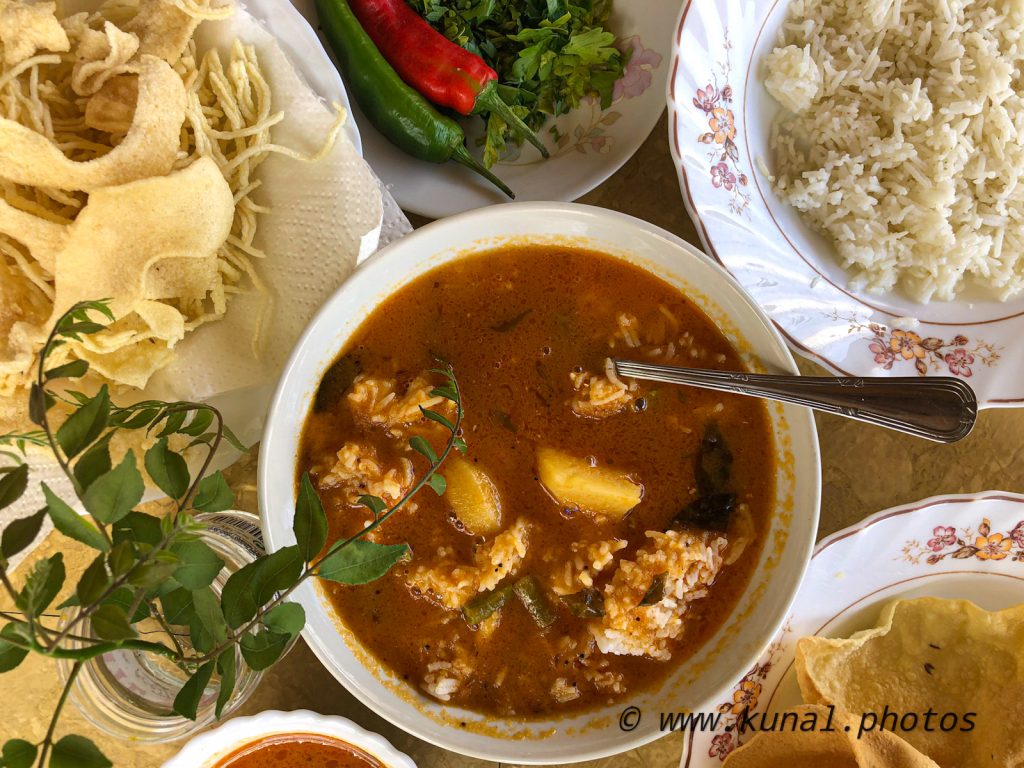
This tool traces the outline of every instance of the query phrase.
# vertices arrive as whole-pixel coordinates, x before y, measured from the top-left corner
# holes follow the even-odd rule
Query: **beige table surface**
[[[940,446],[836,417],[818,415],[823,469],[823,497],[819,538],[884,508],[941,493],[974,492],[992,489],[1024,491],[1024,410],[989,410],[982,413],[973,435],[955,446]],[[240,714],[250,714],[269,709],[311,709],[322,713],[344,715],[390,739],[397,747],[411,755],[421,768],[471,768],[492,764],[455,755],[408,736],[360,704],[326,672],[301,642],[268,676]],[[621,211],[654,223],[700,246],[696,231],[683,206],[667,141],[666,122],[664,117],[639,151],[618,173],[580,201]],[[54,668],[32,658],[13,673],[0,677],[0,741],[13,736],[35,738],[59,691]],[[118,766],[156,767],[176,750],[173,745],[154,746],[122,745],[90,729],[71,708],[61,730],[73,729],[94,738]],[[681,737],[672,734],[648,746],[610,760],[580,764],[586,766],[675,767],[680,759]],[[228,473],[239,495],[239,507],[255,511],[255,458],[249,455]],[[801,360],[800,367],[806,373],[821,372],[816,366]],[[42,550],[58,544],[49,540]]]

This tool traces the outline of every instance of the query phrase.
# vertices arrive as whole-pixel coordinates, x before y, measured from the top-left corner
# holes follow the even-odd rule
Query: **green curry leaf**
[[[180,499],[188,491],[190,479],[187,463],[183,457],[169,448],[167,437],[161,437],[153,447],[148,450],[145,456],[145,467],[153,481],[167,496],[173,499]]]
[[[108,424],[111,405],[107,386],[103,385],[96,396],[92,398],[84,405],[75,410],[61,426],[56,433],[56,440],[68,458],[74,457],[99,437]]]
[[[0,627],[0,674],[16,669],[27,656],[29,651],[25,648],[20,647],[21,641],[16,625],[12,623]]]
[[[8,559],[25,550],[35,539],[41,528],[48,511],[44,508],[32,515],[11,521],[3,530],[0,540],[0,555],[4,559]]]
[[[109,551],[110,545],[101,532],[91,523],[76,512],[53,492],[46,484],[41,485],[47,505],[47,511],[56,529],[65,535],[90,547],[104,552]]]
[[[6,467],[0,468],[0,509],[10,506],[22,496],[27,488],[28,480],[28,464],[20,464],[14,467]]]
[[[211,661],[202,665],[188,680],[176,696],[173,706],[174,711],[189,720],[195,720],[197,715],[199,703],[212,676],[216,662]]]
[[[37,753],[37,746],[23,739],[11,739],[3,744],[0,763],[6,768],[31,768],[35,761]]]
[[[235,688],[238,662],[236,649],[232,646],[219,655],[216,663],[219,676],[219,687],[215,710],[215,716],[219,719],[222,715],[224,708],[228,703]]]
[[[255,633],[245,635],[240,641],[241,653],[248,666],[255,671],[260,671],[268,668],[274,664],[281,656],[291,640],[291,636],[268,630],[261,630]]]
[[[144,482],[137,466],[134,452],[129,450],[119,465],[99,477],[87,488],[82,497],[83,504],[93,517],[103,523],[110,524],[122,519],[142,500],[145,489]]]
[[[203,512],[218,512],[230,509],[234,505],[235,497],[221,472],[217,471],[201,480],[197,487],[197,492],[192,505],[196,510]]]
[[[64,583],[66,574],[62,553],[58,552],[46,559],[36,561],[15,601],[18,608],[31,616],[37,616],[46,610],[56,597]]]
[[[411,549],[407,544],[383,545],[361,539],[357,539],[327,556],[318,565],[317,574],[320,578],[341,583],[353,585],[368,583],[382,577],[397,563],[411,556]]]
[[[99,607],[90,618],[92,629],[98,637],[105,640],[116,641],[132,638],[136,634],[129,621],[124,608],[110,602]]]
[[[299,549],[305,561],[309,562],[322,550],[326,542],[328,530],[327,518],[320,499],[307,472],[301,478],[293,525],[293,529]]]
[[[224,561],[206,544],[200,540],[178,542],[173,545],[170,550],[180,559],[180,564],[173,573],[173,577],[178,584],[189,590],[197,590],[211,585],[224,566]]]

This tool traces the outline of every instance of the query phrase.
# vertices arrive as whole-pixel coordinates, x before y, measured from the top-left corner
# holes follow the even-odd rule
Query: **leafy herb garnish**
[[[370,523],[351,537],[327,545],[327,516],[307,473],[300,479],[293,526],[297,544],[260,557],[227,577],[219,598],[211,586],[226,565],[200,537],[205,527],[194,515],[231,509],[235,498],[221,472],[209,472],[211,461],[223,439],[245,451],[215,408],[199,403],[148,400],[121,407],[113,402],[106,385],[90,395],[67,386],[90,372],[88,362],[78,359],[48,368],[52,353],[68,340],[103,331],[114,318],[107,301],[78,303],[56,322],[40,354],[37,375],[29,394],[29,417],[40,429],[0,436],[0,454],[15,463],[0,468],[0,510],[16,502],[26,492],[30,473],[23,457],[28,446],[50,448],[87,514],[82,516],[44,484],[45,509],[7,524],[0,536],[0,584],[18,610],[0,613],[0,674],[18,667],[30,653],[74,661],[46,733],[40,741],[10,739],[0,747],[0,768],[110,766],[110,761],[86,738],[72,734],[57,737],[56,728],[70,690],[84,663],[113,651],[127,650],[164,656],[189,676],[172,705],[176,714],[195,720],[205,687],[215,679],[219,688],[215,711],[219,718],[236,685],[236,647],[249,667],[258,671],[274,665],[302,629],[306,620],[302,606],[286,601],[299,584],[313,576],[345,584],[363,584],[379,578],[411,553],[407,544],[382,545],[365,539],[427,484],[440,495],[447,485],[438,470],[453,449],[465,452],[466,444],[460,435],[463,411],[459,386],[450,365],[432,371],[444,379],[431,393],[454,404],[452,419],[437,410],[421,409],[425,417],[444,426],[449,437],[439,454],[423,437],[413,437],[409,445],[428,461],[427,471],[392,508],[376,495],[359,499],[374,517]],[[97,552],[69,599],[51,609],[67,578],[61,552],[33,564],[19,590],[8,575],[10,559],[29,548],[47,516],[62,533]],[[131,450],[115,466],[109,447],[116,432],[143,429],[153,442],[142,458],[149,477],[175,504],[171,514],[160,519],[134,509],[144,497],[144,479]],[[164,630],[160,640],[149,640],[136,624],[152,619]],[[195,447],[206,452],[195,476],[182,453]],[[59,629],[48,622],[54,610],[75,609],[74,616]],[[70,411],[66,419],[54,430],[50,415],[59,402]],[[88,619],[91,635],[76,634]],[[339,380],[349,378],[349,370],[336,372]]]
[[[411,0],[411,5],[447,38],[483,58],[498,74],[502,99],[535,131],[551,116],[558,116],[575,109],[586,94],[596,93],[604,110],[611,104],[614,83],[622,76],[627,57],[615,47],[615,36],[604,28],[611,11],[611,0],[527,0],[523,2],[508,0]],[[520,145],[522,139],[511,132],[503,119],[493,113],[488,116],[483,161],[489,167],[498,160],[510,140]]]

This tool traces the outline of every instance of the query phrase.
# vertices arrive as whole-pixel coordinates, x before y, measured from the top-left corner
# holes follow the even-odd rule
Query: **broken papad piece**
[[[726,757],[723,768],[938,768],[937,764],[895,734],[882,731],[859,734],[860,717],[840,710],[833,712],[823,706],[803,705],[771,717],[788,718],[799,724],[814,722],[815,727],[805,730],[787,727],[761,732]]]
[[[55,272],[56,292],[50,325],[78,301],[110,296],[110,306],[118,320],[107,330],[70,343],[76,353],[112,381],[142,388],[156,369],[166,362],[170,351],[183,336],[193,318],[185,309],[192,302],[209,301],[222,306],[222,298],[213,294],[223,290],[216,267],[217,253],[229,235],[235,204],[229,186],[213,160],[202,157],[186,168],[165,176],[97,190],[70,229],[65,247],[57,255]]]
[[[138,14],[123,26],[125,31],[135,33],[140,39],[139,53],[156,56],[171,64],[176,63],[186,48],[200,22],[204,20],[220,20],[230,17],[234,11],[234,2],[215,7],[187,0],[177,3],[166,0],[140,0]]]
[[[18,184],[56,189],[89,191],[165,174],[171,170],[178,155],[181,127],[185,117],[186,101],[185,89],[180,76],[164,61],[152,56],[142,56],[139,67],[137,103],[132,124],[123,140],[105,155],[83,162],[71,161],[50,139],[26,126],[12,120],[0,118],[0,178]]]
[[[130,129],[137,105],[139,88],[137,75],[129,74],[121,74],[108,79],[88,101],[85,108],[84,119],[86,125],[91,128],[109,133],[125,133]]]
[[[880,723],[885,712],[895,712],[897,718],[916,712],[919,721],[912,729],[900,724],[900,736],[944,768],[979,768],[1024,766],[1024,653],[1024,605],[988,613],[969,601],[927,597],[911,600],[898,600],[884,607],[877,627],[856,633],[848,639],[807,637],[797,643],[795,670],[805,702],[816,704],[831,704],[851,712],[876,714]],[[926,730],[923,719],[928,710],[938,714]]]
[[[66,52],[70,47],[70,42],[65,31],[56,16],[56,2],[21,0],[0,0],[0,43],[3,49],[3,59],[5,64],[12,66],[32,57],[39,51]]]
[[[71,83],[72,90],[79,96],[90,96],[96,93],[110,78],[137,70],[137,64],[134,60],[139,49],[139,40],[136,35],[122,31],[110,21],[105,21],[102,32],[87,27],[83,29],[75,51],[75,63],[72,70]]]

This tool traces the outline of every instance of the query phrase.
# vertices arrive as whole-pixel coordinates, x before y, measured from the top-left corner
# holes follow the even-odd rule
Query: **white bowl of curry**
[[[359,586],[305,583],[294,595],[307,611],[306,641],[328,669],[369,708],[420,738],[465,755],[517,763],[566,763],[619,753],[662,736],[659,713],[711,708],[757,658],[785,618],[815,541],[820,495],[819,455],[813,419],[807,410],[738,396],[619,379],[607,361],[612,356],[721,369],[798,373],[792,358],[771,322],[725,271],[696,249],[657,227],[615,212],[580,205],[524,203],[490,207],[430,224],[376,254],[358,268],[309,325],[281,379],[262,444],[259,481],[264,531],[271,550],[294,543],[292,520],[299,476],[308,471],[328,514],[331,540],[360,531],[369,516],[358,497],[369,492],[391,503],[407,490],[428,462],[409,446],[418,436],[440,447],[445,435],[421,410],[455,407],[436,395],[438,358],[450,365],[460,389],[466,450],[441,466],[448,488],[441,496],[426,488],[371,535],[377,543],[409,544],[413,555],[375,582]]]

